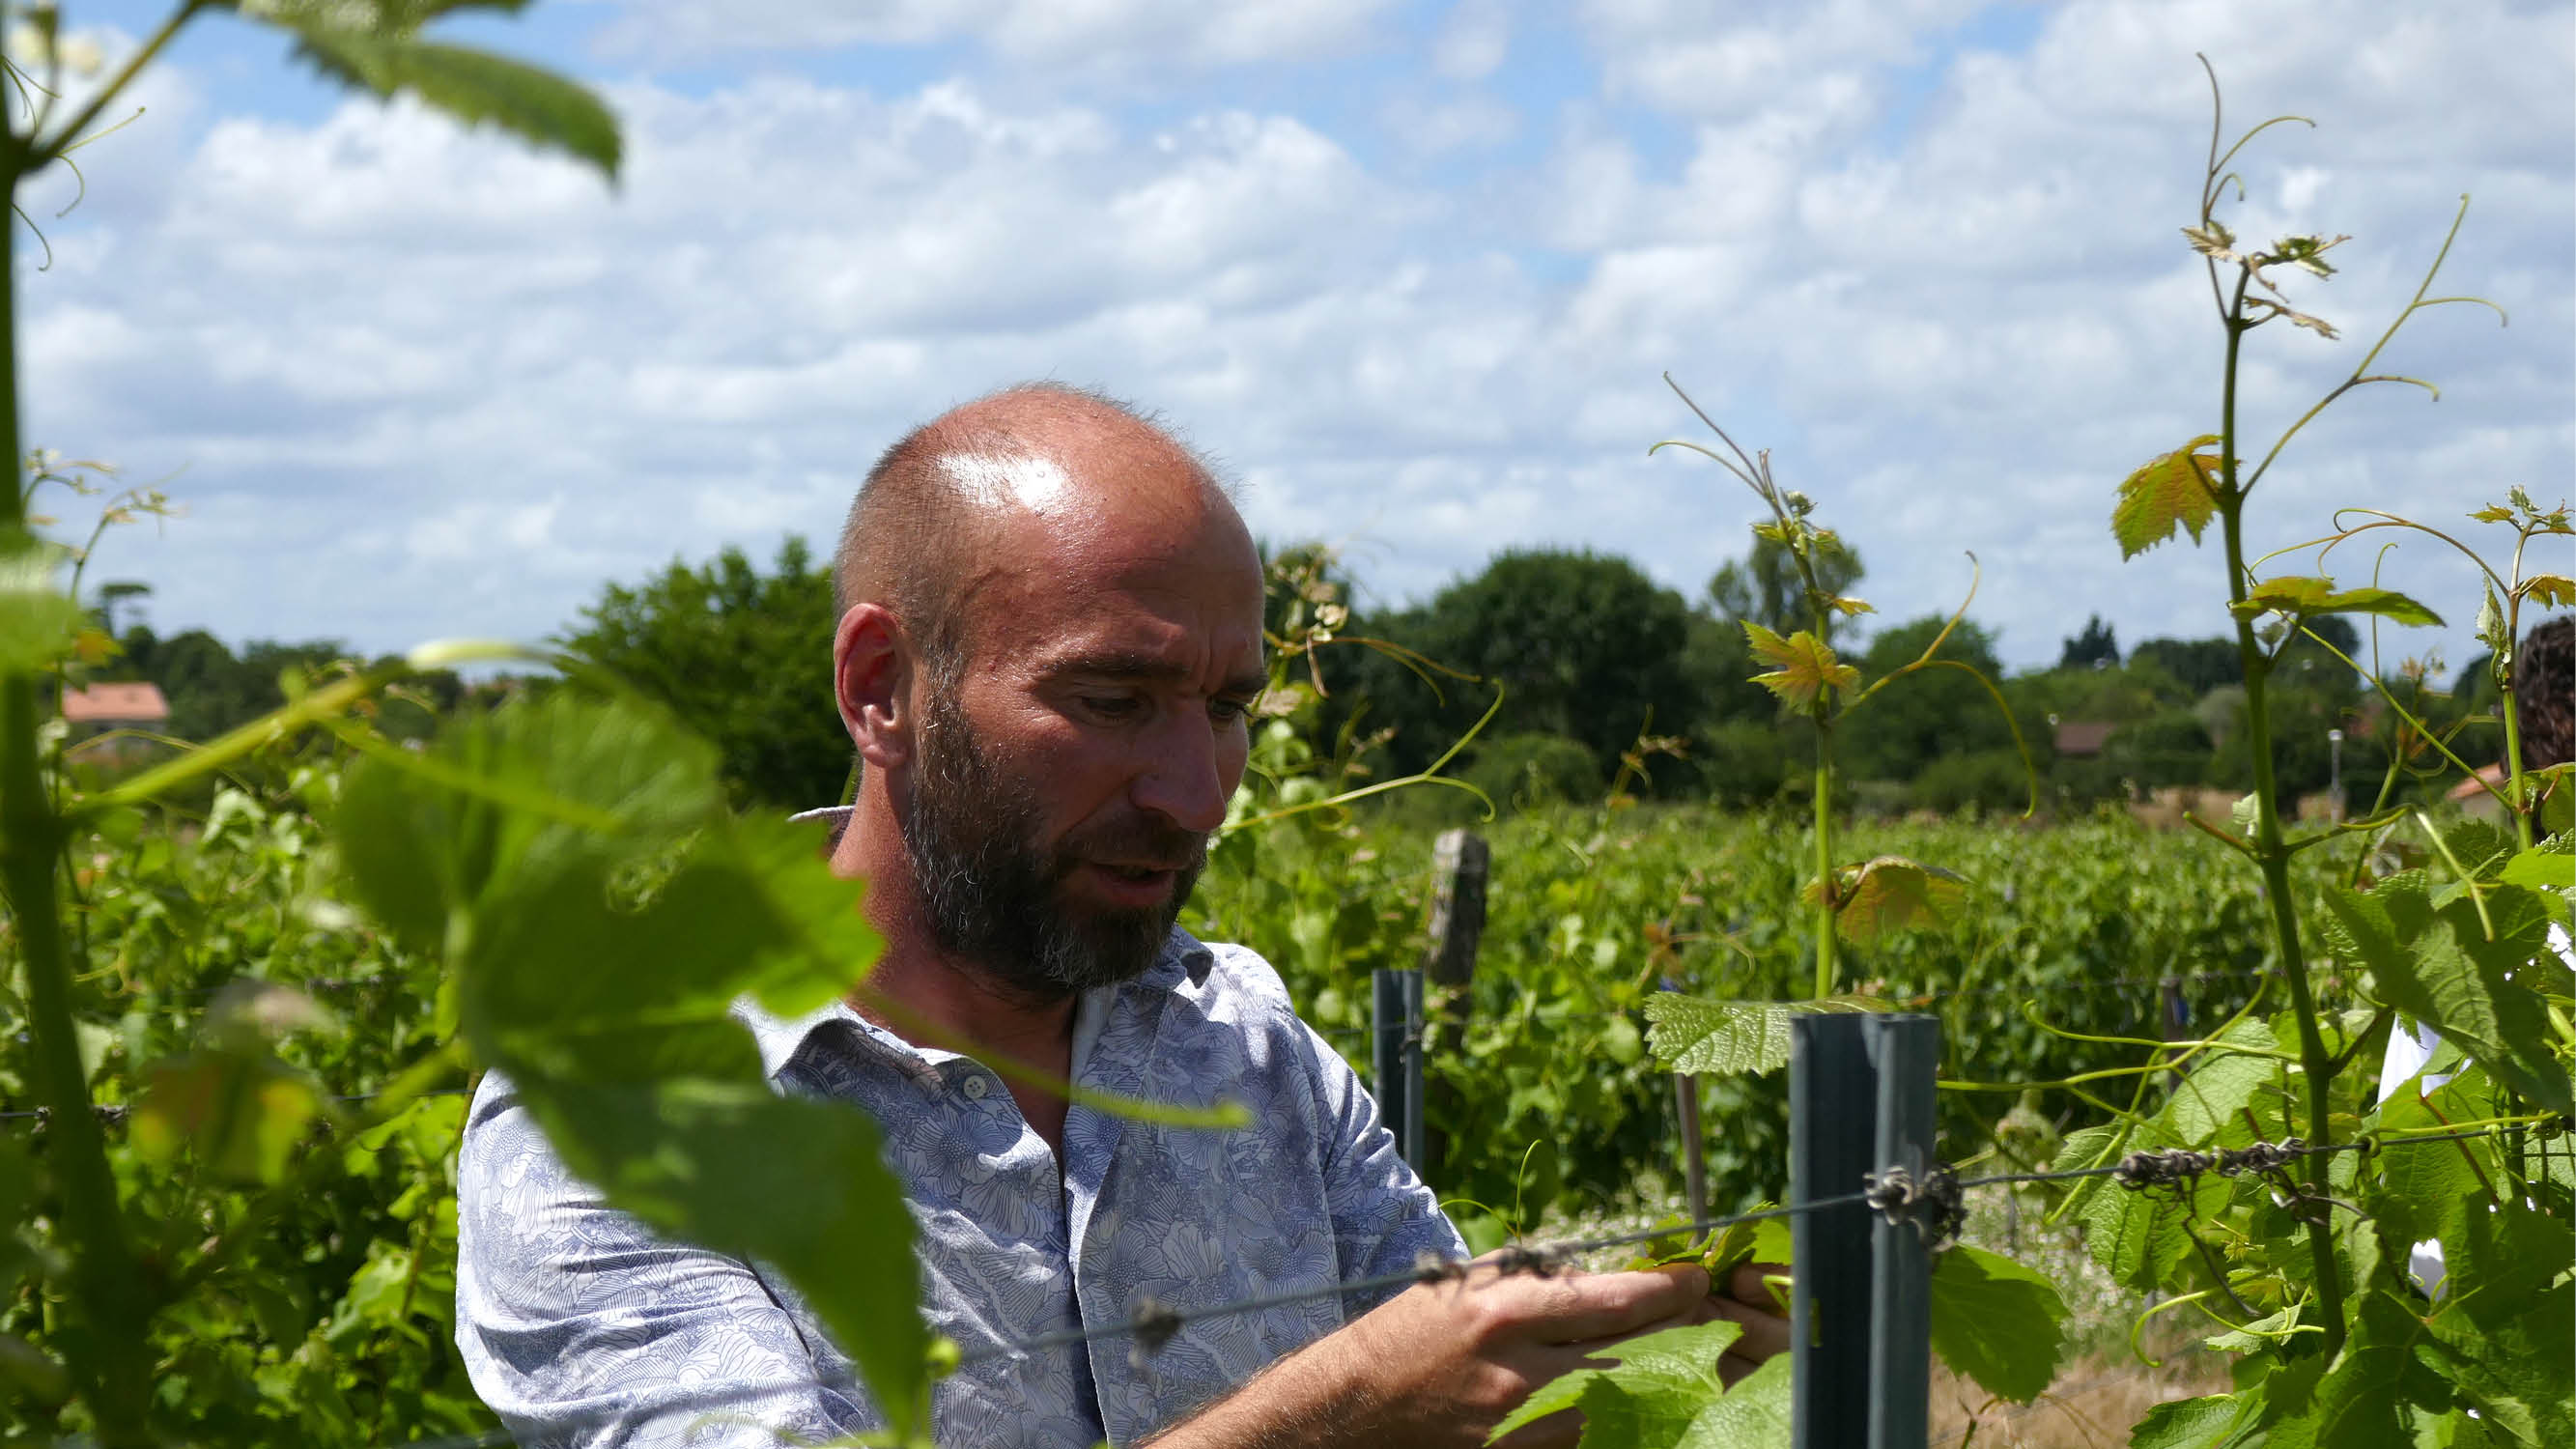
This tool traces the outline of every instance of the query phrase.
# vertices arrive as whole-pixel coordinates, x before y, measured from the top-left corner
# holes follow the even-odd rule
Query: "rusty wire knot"
[[[2289,1163],[2306,1154],[2308,1149],[2303,1139],[2293,1136],[2277,1144],[2258,1141],[2240,1149],[2224,1149],[2219,1153],[2215,1170],[2221,1177],[2233,1177],[2248,1171],[2268,1175],[2283,1171]]]
[[[1561,1265],[1559,1251],[1549,1248],[1511,1244],[1499,1250],[1494,1263],[1498,1273],[1507,1276],[1523,1273],[1542,1278],[1552,1277]]]
[[[2113,1176],[2121,1186],[2134,1191],[2156,1186],[2181,1185],[2213,1169],[2216,1161],[2208,1155],[2183,1148],[2133,1151],[2122,1158]]]
[[[1463,1261],[1449,1258],[1431,1249],[1423,1249],[1417,1254],[1414,1267],[1414,1280],[1417,1284],[1428,1285],[1449,1282],[1462,1282],[1466,1275],[1467,1264]]]
[[[1927,1249],[1937,1250],[1956,1236],[1966,1216],[1963,1194],[1954,1170],[1946,1164],[1935,1164],[1919,1183],[1900,1165],[1865,1176],[1864,1202],[1892,1224],[1913,1223]]]
[[[1178,1334],[1185,1321],[1179,1310],[1149,1295],[1139,1295],[1128,1325],[1133,1337],[1129,1354],[1130,1367],[1141,1373],[1146,1370],[1149,1359]]]

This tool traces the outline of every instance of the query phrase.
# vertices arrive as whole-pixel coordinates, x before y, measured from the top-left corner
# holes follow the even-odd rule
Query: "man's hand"
[[[1743,1333],[1719,1360],[1720,1376],[1730,1386],[1770,1358],[1787,1350],[1791,1342],[1788,1319],[1772,1291],[1769,1279],[1786,1279],[1791,1271],[1784,1265],[1746,1263],[1735,1268],[1725,1284],[1712,1289],[1712,1317],[1725,1317],[1743,1325]]]
[[[1788,1343],[1787,1323],[1773,1312],[1758,1269],[1740,1269],[1728,1287],[1751,1304],[1711,1296],[1706,1272],[1693,1264],[1614,1274],[1502,1275],[1480,1258],[1461,1282],[1418,1286],[1285,1360],[1225,1400],[1152,1441],[1157,1449],[1215,1449],[1220,1446],[1353,1445],[1476,1446],[1499,1420],[1538,1386],[1581,1366],[1584,1359],[1636,1334],[1730,1317],[1747,1327],[1721,1368],[1741,1374]],[[1566,1413],[1529,1426],[1505,1441],[1516,1449],[1572,1445],[1581,1430],[1577,1417]]]

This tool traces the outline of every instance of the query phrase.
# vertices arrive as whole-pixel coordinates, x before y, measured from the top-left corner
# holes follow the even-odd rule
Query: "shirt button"
[[[980,1101],[988,1094],[991,1084],[988,1078],[980,1074],[965,1076],[960,1088],[969,1100]]]

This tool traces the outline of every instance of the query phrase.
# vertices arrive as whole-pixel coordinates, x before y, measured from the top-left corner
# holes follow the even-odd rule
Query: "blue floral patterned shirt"
[[[1351,1294],[1192,1322],[1138,1367],[1125,1336],[1029,1356],[974,1359],[975,1350],[1063,1329],[1128,1321],[1143,1298],[1188,1309],[1409,1268],[1423,1251],[1461,1256],[1462,1240],[1396,1149],[1370,1097],[1341,1058],[1296,1017],[1276,972],[1246,948],[1203,945],[1178,929],[1139,979],[1085,993],[1076,1004],[1072,1077],[1086,1088],[1197,1107],[1230,1098],[1249,1106],[1253,1125],[1233,1131],[1158,1126],[1073,1105],[1064,1124],[1062,1166],[988,1067],[956,1053],[910,1045],[840,1004],[794,1021],[739,1008],[780,1091],[855,1103],[875,1117],[916,1221],[924,1313],[970,1360],[934,1391],[935,1432],[941,1444],[1078,1448],[1134,1441],[1228,1391],[1378,1301]],[[827,1440],[880,1425],[852,1366],[790,1285],[761,1265],[659,1239],[569,1174],[496,1073],[477,1092],[459,1162],[458,1342],[477,1390],[526,1446],[760,1445]]]

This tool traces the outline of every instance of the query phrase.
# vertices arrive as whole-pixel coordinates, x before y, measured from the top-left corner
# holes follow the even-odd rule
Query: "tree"
[[[773,571],[764,577],[739,548],[726,547],[712,562],[692,569],[678,561],[637,587],[610,583],[599,601],[583,610],[586,625],[564,642],[573,653],[604,666],[663,703],[718,746],[725,776],[742,801],[804,808],[838,800],[852,764],[852,749],[832,704],[829,662],[835,615],[829,569],[815,564],[805,540],[790,536],[779,550]]]
[[[1864,709],[1853,711],[1840,726],[1837,755],[1852,779],[1911,781],[1932,761],[1949,755],[2012,749],[2012,730],[1982,685],[1961,670],[1926,669],[1893,683]],[[1860,663],[1864,681],[1873,681],[1916,659],[1947,622],[1936,614],[1890,628],[1873,641]],[[1971,621],[1963,621],[1942,645],[1939,657],[1961,661],[1992,679],[2001,673],[1990,633]]]
[[[1735,625],[1753,621],[1783,634],[1810,627],[1811,612],[1805,584],[1787,547],[1771,537],[1757,535],[1748,558],[1723,564],[1706,586],[1708,599],[1720,617]],[[1819,586],[1830,595],[1846,594],[1865,572],[1858,554],[1836,536],[1820,542],[1816,559]]]
[[[2061,658],[2057,667],[2061,669],[2093,668],[2099,669],[2119,666],[2121,658],[2114,630],[2096,614],[2090,616],[2084,629],[2076,636],[2064,640]]]
[[[2236,643],[2232,638],[2215,637],[2190,640],[2163,638],[2146,640],[2130,652],[2131,664],[2151,663],[2164,670],[2197,697],[2222,686],[2241,684],[2243,676]]]
[[[1583,551],[1513,550],[1496,555],[1478,575],[1447,586],[1425,605],[1351,626],[1410,648],[1439,663],[1498,683],[1507,691],[1503,712],[1489,730],[1564,736],[1588,748],[1603,779],[1651,718],[1656,732],[1680,732],[1698,718],[1700,702],[1680,666],[1690,632],[1692,613],[1679,593],[1656,584],[1627,559]],[[1490,687],[1443,678],[1435,689],[1395,662],[1371,653],[1349,668],[1350,687],[1334,685],[1341,710],[1362,709],[1364,725],[1396,727],[1389,751],[1396,769],[1420,769],[1474,723],[1491,699]]]
[[[97,591],[98,607],[103,632],[112,637],[117,635],[116,614],[120,604],[148,597],[152,592],[152,587],[147,583],[127,580],[104,582]]]

